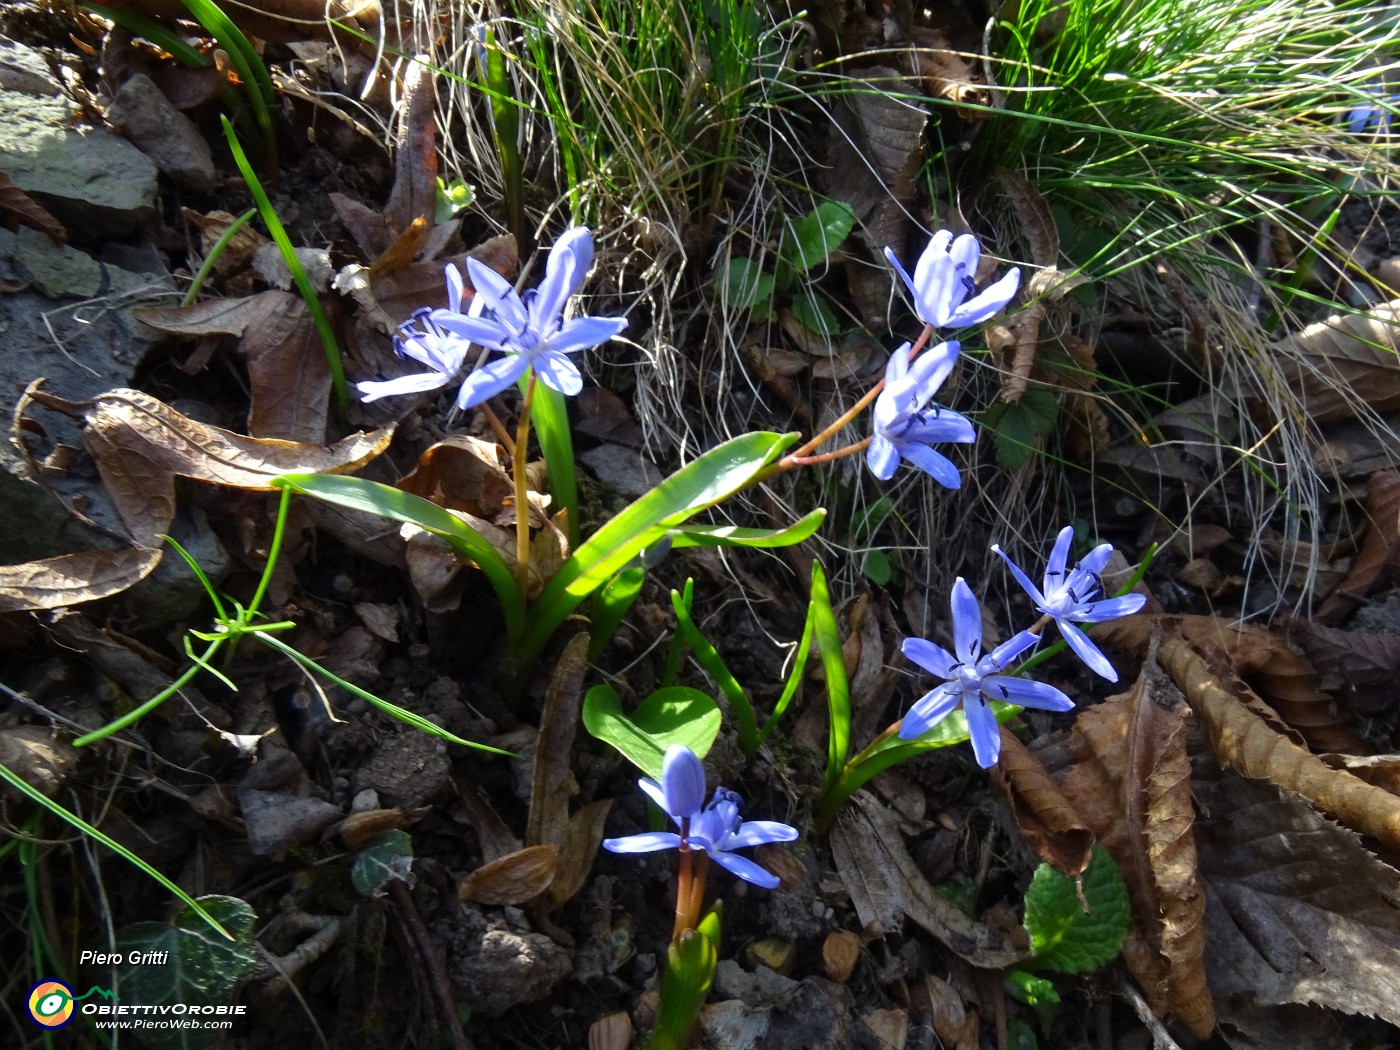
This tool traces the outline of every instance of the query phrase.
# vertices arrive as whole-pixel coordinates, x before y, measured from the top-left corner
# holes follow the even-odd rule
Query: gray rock
[[[356,792],[374,789],[385,804],[410,808],[422,805],[446,787],[449,778],[450,766],[445,745],[441,739],[415,729],[408,729],[382,743],[368,762],[357,771],[354,778]]]
[[[664,476],[659,468],[639,450],[616,444],[608,443],[583,452],[579,458],[603,484],[624,497],[635,498],[642,496],[661,482]]]
[[[56,95],[62,91],[61,85],[53,78],[48,64],[40,52],[0,35],[0,89],[40,96]]]
[[[319,799],[244,788],[238,793],[250,851],[258,856],[275,856],[320,836],[329,825],[343,816],[339,807]]]
[[[451,978],[458,993],[472,1005],[473,1011],[488,1016],[496,1016],[518,1004],[545,999],[557,983],[572,972],[571,954],[544,935],[531,932],[520,933],[496,928],[485,931],[477,950],[465,958],[455,960],[451,966]]]
[[[124,235],[154,221],[157,169],[150,159],[125,139],[101,128],[73,128],[73,106],[64,98],[40,98],[14,91],[0,91],[0,169],[8,173],[13,183],[55,214],[75,234],[81,236]]]
[[[135,74],[119,89],[108,110],[106,117],[162,171],[183,188],[198,193],[206,192],[214,186],[216,173],[209,144],[191,120],[171,103],[150,78],[143,74]]]

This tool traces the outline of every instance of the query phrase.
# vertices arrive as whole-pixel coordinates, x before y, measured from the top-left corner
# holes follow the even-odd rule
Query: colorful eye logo
[[[31,1018],[37,1025],[50,1029],[61,1028],[70,1022],[74,1013],[74,997],[70,989],[62,983],[54,980],[46,980],[38,983],[30,991],[27,1002],[28,1010]]]

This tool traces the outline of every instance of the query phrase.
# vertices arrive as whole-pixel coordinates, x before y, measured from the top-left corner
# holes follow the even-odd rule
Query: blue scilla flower
[[[884,249],[885,255],[901,277],[913,298],[917,315],[927,324],[937,328],[958,328],[980,324],[1000,311],[1018,290],[1020,271],[1014,267],[999,280],[971,299],[966,299],[975,289],[975,277],[981,252],[980,244],[975,236],[968,233],[955,238],[951,231],[941,230],[934,235],[919,259],[912,278],[900,263],[890,247]]]
[[[1369,93],[1377,97],[1378,102],[1359,105],[1350,110],[1345,119],[1345,124],[1351,133],[1358,136],[1388,136],[1393,130],[1395,112],[1400,106],[1400,94],[1381,97],[1381,90],[1373,89]]]
[[[742,879],[768,889],[776,888],[781,880],[751,860],[734,854],[732,850],[775,842],[794,841],[799,835],[795,828],[776,821],[743,821],[739,814],[742,801],[738,794],[723,788],[716,789],[709,803],[705,804],[705,775],[700,759],[687,746],[677,744],[670,747],[664,756],[661,782],[643,778],[638,785],[676,824],[681,832],[651,832],[603,840],[602,847],[616,853],[638,853],[680,848],[683,842],[688,849],[702,850],[719,865]]]
[[[446,330],[433,319],[433,311],[425,308],[417,311],[397,329],[393,342],[398,356],[410,358],[428,366],[430,371],[383,381],[366,381],[355,384],[362,400],[368,403],[386,396],[426,392],[446,386],[459,376],[464,366],[470,344],[468,340]],[[450,312],[460,313],[463,290],[463,282],[460,272],[450,265],[445,268]],[[480,309],[474,299],[470,309]]]
[[[1037,643],[1040,637],[1029,631],[1022,631],[982,657],[983,630],[980,605],[965,581],[960,577],[955,583],[950,597],[954,654],[933,642],[915,638],[906,639],[901,646],[906,657],[944,681],[917,701],[902,720],[898,735],[903,740],[917,739],[962,705],[975,757],[982,768],[993,766],[999,758],[1000,740],[997,722],[987,700],[992,699],[1026,707],[1062,712],[1073,708],[1073,702],[1061,691],[1047,684],[1003,674],[1010,662]]]
[[[465,314],[456,309],[434,310],[430,318],[437,326],[471,343],[502,352],[506,355],[475,370],[463,383],[457,401],[459,409],[472,408],[517,382],[532,367],[544,384],[565,395],[577,394],[583,386],[580,372],[567,355],[594,347],[622,332],[629,322],[624,318],[581,317],[562,319],[567,300],[579,291],[592,261],[593,247],[590,230],[575,226],[561,236],[550,251],[544,278],[539,287],[520,296],[505,279],[470,256],[466,263],[475,292],[473,310]]]
[[[951,461],[929,446],[934,442],[975,442],[976,436],[971,422],[959,414],[928,403],[953,369],[960,347],[957,341],[948,341],[930,349],[910,363],[908,359],[910,344],[906,343],[893,353],[887,365],[884,386],[874,405],[874,432],[866,453],[867,465],[880,480],[890,480],[902,459],[907,459],[945,487],[956,490],[961,484],[960,473]]]
[[[1144,595],[1130,594],[1115,598],[1101,598],[1102,588],[1101,574],[1113,553],[1112,544],[1100,544],[1073,567],[1068,566],[1068,556],[1073,537],[1073,527],[1067,526],[1058,534],[1047,563],[1043,591],[995,544],[991,549],[1005,560],[1018,582],[1028,594],[1039,611],[1052,618],[1069,646],[1090,669],[1109,681],[1119,681],[1117,671],[1077,624],[1098,623],[1136,613],[1147,602]]]

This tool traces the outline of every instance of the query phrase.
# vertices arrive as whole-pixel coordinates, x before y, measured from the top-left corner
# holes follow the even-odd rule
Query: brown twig
[[[428,982],[451,1037],[453,1050],[475,1050],[462,1028],[458,1017],[444,958],[440,948],[432,940],[413,899],[408,884],[399,879],[390,879],[387,887],[400,921],[414,943],[429,978]]]

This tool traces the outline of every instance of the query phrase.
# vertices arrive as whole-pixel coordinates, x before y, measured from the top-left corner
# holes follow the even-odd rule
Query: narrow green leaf
[[[679,592],[672,590],[671,595],[673,610],[676,614],[678,632],[694,652],[696,659],[711,677],[729,701],[738,723],[740,749],[748,756],[752,756],[759,746],[759,740],[755,714],[746,693],[731,673],[718,652],[695,624],[687,606]]]
[[[720,729],[722,715],[714,699],[696,689],[674,686],[661,688],[649,695],[630,716],[623,712],[618,694],[610,685],[602,684],[591,688],[585,695],[582,714],[583,725],[591,735],[615,748],[648,776],[660,778],[665,750],[676,744],[685,744],[701,759],[708,753]]]
[[[587,658],[589,662],[595,662],[601,655],[640,593],[646,577],[646,569],[640,566],[633,566],[618,573],[594,595],[591,604],[590,644]]]
[[[541,592],[530,611],[522,643],[517,648],[522,664],[535,656],[571,611],[644,548],[653,544],[668,530],[684,523],[696,513],[733,495],[798,439],[798,435],[757,432],[736,437],[704,453],[612,518],[576,550]]]
[[[797,271],[804,272],[828,258],[845,240],[854,226],[854,215],[850,205],[840,201],[825,201],[789,229],[781,253],[783,261]]]
[[[819,507],[785,528],[770,529],[730,526],[687,524],[671,529],[672,549],[707,546],[732,546],[756,549],[786,547],[805,541],[823,524],[827,511]]]
[[[809,656],[814,635],[816,615],[814,603],[809,600],[809,606],[797,652],[783,692],[759,734],[758,746],[762,746],[791,702],[800,686]]]
[[[296,474],[283,476],[271,482],[275,487],[289,488],[332,504],[416,525],[446,540],[481,569],[500,599],[508,639],[517,639],[521,633],[524,617],[524,602],[512,569],[490,543],[463,521],[430,501],[384,484],[346,475]]]
[[[376,835],[356,857],[351,870],[351,881],[357,892],[367,899],[383,897],[390,882],[397,881],[409,882],[413,856],[412,840],[402,829],[390,829]]]
[[[255,968],[259,960],[253,948],[256,914],[244,900],[226,896],[201,897],[200,905],[234,935],[232,941],[211,936],[202,916],[187,908],[168,923],[146,922],[126,927],[117,934],[115,947],[124,959],[116,968],[116,995],[121,1003],[153,1008],[178,1004],[206,1007],[228,1006],[238,984]],[[142,1029],[141,1041],[155,1050],[200,1050],[222,1037],[216,1030],[193,1027]]]
[[[1121,874],[1106,850],[1096,844],[1090,865],[1081,877],[1079,890],[1075,880],[1044,864],[1038,868],[1027,891],[1025,926],[1031,936],[1033,960],[1040,967],[1070,973],[1088,971],[1106,964],[1118,955],[1126,936],[1130,920],[1130,907],[1126,886]]]
[[[753,309],[768,301],[772,296],[774,288],[774,275],[764,272],[756,261],[746,258],[731,259],[727,268],[721,288],[722,299],[728,307],[740,309]]]
[[[668,947],[666,971],[663,978],[651,1044],[652,1050],[682,1050],[687,1044],[690,1031],[710,988],[717,961],[717,948],[707,935],[697,930],[686,930]]]
[[[811,602],[815,636],[825,673],[829,715],[828,761],[824,782],[824,792],[836,784],[844,769],[848,753],[851,715],[849,689],[845,669],[840,635],[830,603],[826,577],[819,563],[813,562],[811,584]]]
[[[533,394],[531,420],[536,432],[548,470],[550,491],[553,497],[552,510],[566,510],[566,529],[571,549],[578,546],[580,523],[575,459],[565,396],[542,383],[537,383]]]

